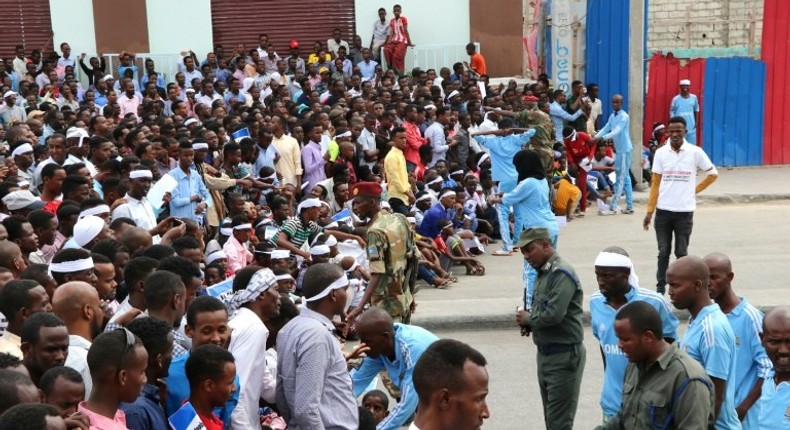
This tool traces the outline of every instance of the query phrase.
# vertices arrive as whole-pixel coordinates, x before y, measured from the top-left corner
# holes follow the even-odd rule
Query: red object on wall
[[[764,0],[764,19],[761,51],[762,59],[766,64],[767,72],[765,104],[765,117],[763,151],[763,163],[768,164],[790,164],[790,145],[785,137],[790,123],[790,108],[787,104],[787,100],[790,95],[790,82],[788,78],[790,71],[790,10],[786,0]]]
[[[679,94],[679,83],[682,78],[691,80],[690,92],[698,97],[700,108],[699,122],[696,129],[697,133],[697,145],[702,146],[702,113],[704,109],[703,90],[704,86],[705,60],[700,58],[690,60],[685,66],[681,66],[680,61],[670,52],[665,56],[657,51],[650,60],[646,94],[643,145],[649,140],[652,132],[653,124],[659,122],[666,125],[669,119],[670,104],[674,96]]]

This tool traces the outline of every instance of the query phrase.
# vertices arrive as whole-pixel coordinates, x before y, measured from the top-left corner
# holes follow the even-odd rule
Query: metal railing
[[[469,61],[469,56],[466,52],[466,44],[461,44],[457,45],[419,45],[409,48],[412,54],[407,57],[407,70],[414,67],[419,67],[424,70],[433,68],[437,70],[437,75],[440,68],[445,67],[452,68],[452,65],[457,62]],[[477,52],[480,52],[480,44],[475,42]],[[411,66],[408,59],[411,59]]]

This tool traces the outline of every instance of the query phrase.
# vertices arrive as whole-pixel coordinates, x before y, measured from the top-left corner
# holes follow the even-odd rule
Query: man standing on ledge
[[[667,127],[670,145],[665,145],[656,150],[652,168],[652,178],[647,210],[643,223],[644,230],[648,230],[654,212],[656,212],[655,227],[658,246],[657,291],[662,294],[665,292],[666,279],[665,275],[669,264],[673,233],[675,238],[675,258],[686,256],[693,224],[693,213],[696,207],[696,194],[704,190],[717,179],[718,173],[715,167],[702,149],[685,141],[686,123],[682,117],[672,117]],[[698,170],[706,174],[706,178],[697,185],[697,174]]]
[[[687,127],[686,141],[693,144],[697,144],[696,137],[696,126],[699,122],[699,116],[700,108],[697,96],[689,92],[691,83],[689,79],[684,79],[679,82],[681,92],[672,99],[670,107],[670,117],[680,116],[686,121]]]
[[[543,405],[545,425],[548,430],[572,430],[578,402],[583,371],[586,360],[586,351],[583,343],[582,312],[583,293],[574,269],[553,250],[549,231],[544,228],[531,228],[523,231],[515,246],[520,248],[525,260],[538,271],[533,296],[531,311],[518,310],[515,321],[522,327],[522,333],[534,333],[533,341],[537,347],[538,380]]]

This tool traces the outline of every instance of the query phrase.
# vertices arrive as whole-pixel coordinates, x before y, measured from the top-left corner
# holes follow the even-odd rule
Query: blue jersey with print
[[[608,304],[605,297],[600,293],[591,295],[590,302],[591,324],[593,334],[599,342],[605,358],[604,380],[600,402],[605,417],[611,417],[617,414],[621,406],[623,384],[629,360],[619,347],[619,340],[614,331],[614,323],[617,310]],[[630,291],[625,295],[627,302],[642,301],[649,303],[659,312],[662,320],[663,338],[677,339],[677,329],[679,322],[673,313],[670,304],[663,296],[655,292],[637,287],[632,287]]]
[[[736,389],[734,398],[736,407],[744,400],[759,378],[768,378],[771,372],[772,365],[766,353],[761,341],[763,314],[760,310],[749,303],[742,297],[740,302],[731,312],[726,315],[735,335],[736,356],[735,383]],[[743,422],[743,428],[748,429],[757,429],[757,414],[752,407],[748,412]]]
[[[782,382],[777,385],[773,377],[769,377],[763,382],[761,397],[753,407],[757,409],[758,415],[758,424],[756,428],[763,430],[790,430],[790,382]]]
[[[695,318],[690,320],[687,331],[681,343],[682,349],[690,356],[700,363],[710,377],[726,381],[726,391],[715,427],[720,430],[742,429],[742,427],[735,410],[735,403],[734,399],[736,386],[735,374],[736,362],[735,336],[726,316],[722,312],[717,304],[713,303],[703,308]]]

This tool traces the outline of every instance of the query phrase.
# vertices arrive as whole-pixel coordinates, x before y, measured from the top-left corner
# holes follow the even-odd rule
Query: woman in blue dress
[[[544,166],[537,152],[530,150],[521,150],[514,156],[513,161],[518,174],[518,185],[510,192],[505,194],[495,202],[513,208],[515,223],[514,238],[518,238],[524,229],[538,227],[547,228],[552,238],[552,244],[556,250],[557,245],[559,229],[555,216],[552,211],[549,200],[549,184],[546,178]],[[533,286],[537,273],[525,260],[523,274],[525,289],[524,301],[525,309],[530,309]]]

